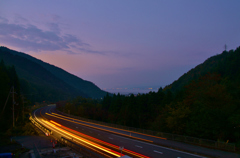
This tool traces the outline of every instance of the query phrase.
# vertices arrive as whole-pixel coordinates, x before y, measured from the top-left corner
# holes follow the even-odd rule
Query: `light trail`
[[[51,120],[50,121],[50,122],[56,125],[61,127],[61,125]]]
[[[86,144],[96,148],[105,152],[109,154],[113,155],[117,157],[120,157],[121,154],[117,152],[102,146],[87,140],[77,136],[71,133],[61,129],[55,125],[61,126],[61,125],[57,123],[56,125],[47,121],[42,119],[43,120],[38,119],[35,115],[35,119],[42,124],[48,127],[49,128],[53,129],[53,131],[54,131],[70,140],[73,140],[74,137],[75,141],[79,143],[79,141],[81,142],[87,143]],[[55,123],[57,122],[51,121]],[[77,139],[78,141],[76,141]]]
[[[85,143],[97,148],[111,154],[115,156],[120,157],[120,153],[118,154],[115,153],[115,150],[113,153],[112,150],[105,147],[104,147],[92,142],[85,139],[77,136],[71,133],[66,131],[59,128],[53,124],[47,121],[44,122],[48,124],[51,126],[54,126],[52,127],[62,132],[63,133],[72,137],[72,139],[74,138]]]
[[[156,138],[167,140],[167,138],[160,137],[147,134],[137,132],[133,131],[126,130],[112,127],[104,125],[97,124],[92,122],[89,122],[73,118],[69,117],[59,114],[52,112],[53,115],[57,115],[67,118],[74,120],[75,120],[87,123],[96,125],[109,128],[120,130],[131,133],[135,133],[141,135],[143,135]],[[148,141],[150,140],[145,140]]]
[[[62,115],[57,116],[55,116],[59,114],[55,114],[53,115],[48,113],[44,113],[50,116],[62,119],[68,121],[78,124],[92,128],[94,128],[100,130],[105,131],[119,135],[126,136],[124,137],[129,137],[139,140],[151,143],[153,143],[153,141],[149,140],[136,137],[127,135],[125,134],[120,133],[112,131],[105,129],[100,128],[93,126],[85,124],[79,122],[75,122],[71,120],[76,120],[78,119],[69,118],[71,117],[61,116]]]
[[[84,136],[88,137],[90,139],[94,139],[94,140],[99,142],[99,141],[105,145],[109,146],[115,149],[119,150],[119,146],[114,145],[100,140],[89,136],[87,135]],[[150,157],[137,153],[127,149],[123,149],[124,152],[135,156],[137,157],[144,158],[148,158]],[[56,116],[48,113],[44,113],[50,116],[62,119],[68,121],[79,124],[92,127],[93,128],[97,128],[97,129],[99,128],[88,125],[82,124],[78,122],[74,122],[74,121],[67,119],[59,117],[61,116]],[[75,131],[76,132],[79,134],[83,135],[85,134],[83,134],[79,132]],[[69,129],[73,131],[75,130]],[[66,126],[65,128],[67,128]]]
[[[72,129],[59,124],[58,125],[67,130],[71,130],[69,131],[79,134],[77,135],[82,135],[80,136],[87,138],[85,139],[89,139],[97,142],[107,146],[116,149],[114,150],[119,150],[119,146],[115,145],[109,143],[98,139],[87,135],[79,132]],[[134,155],[134,156],[142,158],[150,158],[146,156],[132,151],[127,149],[124,149],[122,150],[128,154]],[[52,122],[51,119],[50,122]]]

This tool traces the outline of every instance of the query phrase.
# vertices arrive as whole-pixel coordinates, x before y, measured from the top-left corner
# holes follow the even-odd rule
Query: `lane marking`
[[[56,110],[55,114],[60,115],[64,117],[65,117],[76,120],[76,122],[81,123],[92,126],[95,125],[95,127],[103,129],[117,133],[118,133],[124,134],[124,132],[129,132],[131,136],[131,133],[134,133],[145,136],[152,137],[156,138],[161,139],[167,140],[167,138],[160,137],[147,134],[137,132],[133,131],[127,130],[122,129],[109,126],[99,124],[91,122],[80,120],[79,118],[77,119],[72,117],[66,116],[62,114],[59,114]],[[139,138],[138,136],[137,138]]]
[[[88,127],[97,129],[103,131],[113,133],[115,134],[124,136],[129,137],[128,135],[116,132],[114,132],[109,130],[105,130],[107,129],[96,127],[91,125],[83,124],[85,123],[75,122],[78,124],[82,124],[80,125],[86,126]],[[44,113],[53,117],[54,117],[65,120],[70,122],[74,122],[69,119],[71,117],[62,116],[58,114],[56,114],[52,115],[48,113]],[[153,143],[153,141],[137,137],[133,137],[132,135],[132,138],[140,140],[147,142]]]
[[[148,143],[135,140],[123,137],[124,136],[120,136],[114,135],[123,139],[127,139],[129,140],[138,142],[146,144],[153,146],[158,146],[156,147],[162,148],[167,150],[171,150],[176,152],[183,153],[188,155],[197,156],[195,157],[207,158],[199,155],[193,154],[186,152],[173,149],[169,148],[156,145]],[[98,128],[97,129],[105,131],[109,131],[108,130],[100,129],[102,128]],[[56,117],[62,119],[64,119],[56,116],[54,116],[52,117]],[[141,140],[141,138],[134,137],[137,139],[140,139]],[[152,142],[154,141],[144,140],[146,141]],[[118,133],[119,135],[125,135],[123,134],[122,134]],[[92,128],[96,128],[96,127],[92,126]],[[116,131],[111,133],[117,133]],[[67,120],[70,121],[71,123],[71,120]],[[59,115],[58,113],[57,115]],[[85,126],[87,126],[86,124]],[[143,140],[145,139],[142,139]]]
[[[134,145],[139,148],[144,148],[142,146]]]
[[[146,144],[157,147],[162,148],[167,150],[171,150],[176,152],[183,153],[189,155],[198,157],[203,158],[208,158],[206,157],[194,154],[189,153],[182,151],[177,150],[169,148],[156,145],[145,142],[140,142],[142,141],[135,140],[128,138],[127,138],[120,136],[112,134],[113,135],[116,137],[121,137],[119,138],[127,139],[133,141],[135,141],[141,143]]]
[[[142,158],[142,156],[148,158],[150,157],[145,156],[135,152],[129,150],[124,152],[129,153],[130,153],[137,156],[141,156]],[[102,154],[105,155],[106,157],[110,157],[108,155]],[[118,146],[116,146],[116,150],[117,148],[119,150]],[[45,122],[47,122],[47,121],[42,120]],[[69,139],[73,139],[73,138],[69,138]],[[71,120],[68,121],[71,122]],[[49,126],[48,124],[47,128]],[[117,153],[116,151],[115,155]],[[52,126],[51,129],[52,131]],[[62,134],[64,135],[63,132]],[[43,123],[45,124],[47,123]],[[58,128],[57,130],[59,130]],[[66,137],[68,137],[67,135]],[[75,141],[77,140],[73,140]],[[112,151],[111,149],[110,151]],[[45,125],[45,126],[46,126],[47,125]],[[72,133],[71,132],[71,134],[72,134]],[[74,138],[75,139],[75,136]],[[91,149],[91,148],[90,147],[90,149]],[[93,149],[92,148],[92,150],[93,150]],[[108,151],[107,150],[107,152],[108,152]],[[100,151],[100,153],[101,153],[101,152]]]
[[[113,140],[113,138],[110,137],[108,138]]]
[[[164,154],[162,152],[155,150],[153,151],[160,154]]]
[[[76,128],[78,128],[77,126]]]

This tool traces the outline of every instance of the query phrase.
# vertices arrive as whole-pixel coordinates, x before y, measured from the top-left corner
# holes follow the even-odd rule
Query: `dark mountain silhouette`
[[[240,139],[239,135],[240,131],[240,67],[240,46],[236,50],[224,51],[220,54],[211,57],[201,64],[192,69],[170,85],[165,87],[163,91],[161,87],[158,92],[150,92],[147,94],[142,94],[126,96],[118,94],[110,96],[106,94],[99,106],[94,101],[79,97],[72,101],[66,106],[62,103],[57,104],[57,109],[67,112],[70,108],[73,114],[79,116],[106,122],[116,124],[156,131],[176,134],[220,141],[225,142],[240,144]],[[166,139],[172,139],[171,135]],[[84,104],[77,104],[81,102]]]
[[[34,100],[38,101],[45,100],[52,101],[63,100],[73,98],[77,96],[89,97],[94,98],[99,98],[105,96],[106,92],[103,91],[91,82],[82,79],[69,73],[62,69],[44,62],[29,55],[9,49],[5,47],[0,47],[0,60],[4,61],[6,65],[14,65],[16,69],[18,75],[22,86],[22,90]]]
[[[219,74],[224,78],[228,78],[229,81],[234,82],[232,81],[237,81],[238,78],[239,80],[240,71],[239,73],[240,63],[240,48],[239,46],[236,50],[224,51],[220,54],[211,57],[201,64],[197,65],[197,66],[181,76],[180,78],[164,88],[164,90],[171,90],[172,92],[176,92],[181,90],[184,86],[189,84],[190,82],[195,81],[199,79],[199,77],[203,76],[209,73],[215,73]]]

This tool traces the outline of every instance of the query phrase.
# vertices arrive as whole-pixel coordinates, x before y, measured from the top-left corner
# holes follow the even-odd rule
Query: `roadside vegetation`
[[[57,108],[61,111],[82,117],[116,124],[139,128],[196,137],[229,143],[236,143],[239,148],[240,144],[240,71],[240,47],[235,50],[225,51],[218,55],[212,57],[188,72],[170,85],[164,88],[160,88],[158,92],[151,92],[147,94],[142,94],[126,96],[118,94],[111,95],[107,94],[102,100],[95,100],[78,97],[73,100],[66,102],[57,102]]]
[[[22,148],[22,146],[10,138],[14,136],[27,135],[34,135],[36,134],[30,123],[29,118],[29,114],[34,107],[29,106],[30,102],[21,94],[21,88],[18,77],[15,70],[15,66],[6,67],[2,59],[0,63],[0,94],[1,92],[0,99],[0,152],[10,152],[14,153],[17,158],[20,153],[28,151],[28,149]],[[13,100],[14,102],[14,128],[13,125]],[[12,90],[14,86],[14,91]]]
[[[6,67],[3,60],[0,63],[0,85],[1,89],[0,102],[0,114],[1,112],[0,119],[0,133],[3,135],[11,136],[16,135],[29,134],[32,132],[29,128],[29,114],[31,111],[33,107],[30,107],[30,101],[27,100],[21,93],[21,88],[19,80],[15,70],[15,66],[7,67]],[[14,116],[13,118],[13,114],[14,112]],[[14,109],[13,107],[14,104]]]

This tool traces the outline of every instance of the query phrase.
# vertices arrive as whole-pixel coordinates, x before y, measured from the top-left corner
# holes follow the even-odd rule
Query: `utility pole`
[[[15,126],[14,122],[15,124],[14,117],[14,103],[15,105],[14,96],[14,85],[13,88],[13,93],[12,91],[13,95],[13,127]]]
[[[16,93],[14,92],[14,86],[12,86],[10,90],[6,101],[2,111],[2,110],[1,115],[3,115],[3,113],[7,104],[10,95],[10,93],[12,93],[12,98],[13,98],[12,105],[13,107],[12,107],[12,110],[13,110],[13,127],[15,127],[15,118],[14,118],[14,104],[15,104],[15,100],[14,100],[14,93]],[[12,91],[12,92],[11,92]]]
[[[22,117],[24,122],[24,96],[22,94],[21,98],[22,96],[23,107],[22,112],[23,116]]]
[[[12,90],[12,86],[8,94],[8,96],[2,111],[1,114],[2,116],[5,109],[7,103],[11,92]]]

